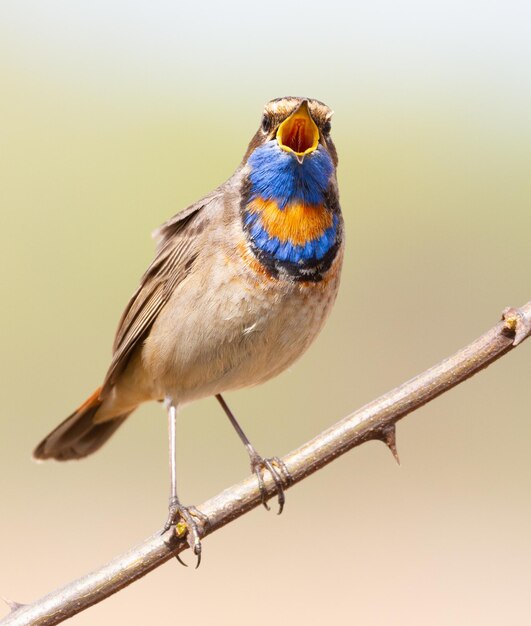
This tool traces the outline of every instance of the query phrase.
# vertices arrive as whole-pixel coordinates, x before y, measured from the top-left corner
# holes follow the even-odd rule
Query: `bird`
[[[177,493],[176,456],[177,413],[186,403],[215,396],[245,446],[266,508],[268,496],[262,477],[270,471],[281,512],[284,505],[284,488],[291,478],[285,465],[276,457],[264,458],[255,450],[221,394],[266,382],[291,366],[315,340],[332,308],[338,292],[344,253],[344,224],[339,201],[337,177],[338,154],[331,137],[332,110],[322,102],[307,97],[276,97],[265,105],[258,128],[234,174],[220,186],[164,223],[153,234],[157,244],[155,257],[122,314],[114,340],[112,360],[102,385],[78,408],[43,439],[33,452],[35,459],[64,461],[83,458],[98,450],[140,404],[150,401],[163,402],[168,416],[170,494],[165,531],[184,523],[188,544],[201,563],[201,543],[198,523],[202,514],[194,507],[182,505]]]

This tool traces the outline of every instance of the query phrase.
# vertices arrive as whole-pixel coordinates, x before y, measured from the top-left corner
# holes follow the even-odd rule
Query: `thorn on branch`
[[[10,609],[11,614],[12,613],[25,606],[27,605],[20,603],[19,603],[15,601],[9,600],[3,596],[0,596],[0,599],[7,604]]]
[[[528,336],[531,334],[531,319],[526,317],[520,308],[508,307],[502,312],[502,319],[505,323],[505,329],[514,334],[513,346],[516,346],[524,340]]]
[[[396,425],[393,423],[379,431],[375,438],[383,442],[388,447],[399,466],[400,465],[400,461],[397,449],[396,440]]]

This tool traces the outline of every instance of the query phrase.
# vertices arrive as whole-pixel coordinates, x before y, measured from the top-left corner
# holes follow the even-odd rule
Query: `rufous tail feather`
[[[125,414],[101,423],[94,423],[94,418],[102,403],[100,396],[101,386],[75,411],[41,441],[33,453],[34,458],[42,460],[51,459],[62,461],[83,458],[98,450],[127,418],[131,411]]]

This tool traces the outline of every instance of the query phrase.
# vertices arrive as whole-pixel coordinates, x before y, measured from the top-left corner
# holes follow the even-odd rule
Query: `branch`
[[[292,478],[291,484],[297,483],[354,447],[374,438],[384,441],[396,457],[395,424],[399,419],[470,377],[509,351],[531,334],[531,301],[519,309],[505,309],[502,321],[475,341],[442,362],[356,411],[299,448],[286,455],[283,460]],[[188,548],[185,537],[179,537],[170,530],[162,536],[159,532],[103,567],[28,605],[10,604],[12,612],[0,622],[0,626],[54,625],[61,622],[115,593]],[[197,507],[209,520],[208,526],[200,529],[201,536],[206,536],[261,504],[261,500],[256,478],[251,476]],[[274,493],[274,484],[269,474],[263,478],[269,493]]]

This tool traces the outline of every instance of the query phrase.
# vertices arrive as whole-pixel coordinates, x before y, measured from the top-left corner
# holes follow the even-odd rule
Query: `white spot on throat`
[[[245,328],[244,327],[243,334],[246,335],[252,333],[257,327],[258,323],[256,322],[252,324],[252,325]]]

